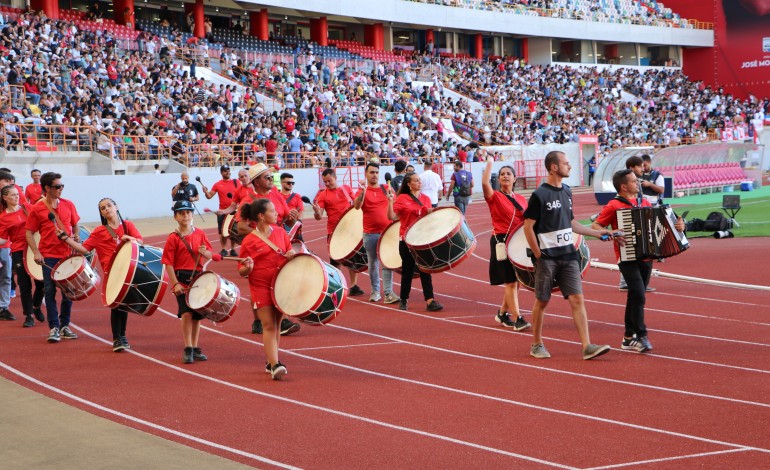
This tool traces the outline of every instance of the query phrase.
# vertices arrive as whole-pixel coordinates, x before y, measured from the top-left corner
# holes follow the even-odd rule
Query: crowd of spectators
[[[369,72],[340,67],[307,53],[288,63],[254,64],[232,56],[222,66],[240,84],[214,85],[194,76],[180,64],[175,51],[185,45],[179,35],[171,38],[144,37],[140,50],[120,50],[109,32],[79,30],[72,22],[50,20],[39,14],[25,13],[0,31],[0,86],[24,84],[26,103],[19,110],[6,101],[0,110],[6,148],[23,147],[25,128],[51,125],[64,140],[89,141],[100,150],[116,158],[185,158],[186,165],[217,165],[225,161],[236,164],[262,159],[284,166],[340,166],[363,163],[373,158],[386,162],[405,157],[415,164],[427,158],[440,161],[473,160],[477,144],[523,144],[576,142],[578,134],[597,134],[604,150],[635,143],[675,144],[686,138],[705,137],[709,129],[727,126],[765,112],[769,102],[756,100],[741,101],[687,79],[679,70],[649,71],[529,65],[517,60],[480,61],[450,60],[424,86],[411,68],[381,63]],[[444,118],[479,130],[477,143],[455,138],[438,118]],[[257,94],[267,93],[281,100],[284,109],[267,111]],[[467,100],[449,99],[441,92],[446,89],[465,94],[483,106],[471,106]]]

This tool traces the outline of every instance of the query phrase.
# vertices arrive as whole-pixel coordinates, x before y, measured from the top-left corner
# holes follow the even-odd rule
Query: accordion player
[[[632,207],[617,210],[618,228],[625,233],[625,245],[620,247],[620,261],[643,260],[672,257],[684,251],[689,248],[689,243],[684,233],[675,229],[677,218],[672,208],[667,205],[655,207]]]

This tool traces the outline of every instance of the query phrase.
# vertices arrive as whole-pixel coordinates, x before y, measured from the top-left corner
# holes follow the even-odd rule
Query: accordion
[[[625,233],[626,244],[620,247],[620,261],[642,260],[672,257],[689,248],[689,244],[684,233],[676,230],[675,225],[677,217],[673,210],[668,205],[656,207],[638,207],[617,210],[618,228]]]

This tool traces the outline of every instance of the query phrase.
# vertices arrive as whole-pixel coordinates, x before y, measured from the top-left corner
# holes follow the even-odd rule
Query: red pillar
[[[525,63],[529,63],[528,56],[528,38],[522,38],[521,43],[522,58]]]
[[[373,47],[377,50],[384,50],[384,27],[383,23],[377,23],[372,25],[373,31],[372,30],[373,38]]]
[[[367,46],[372,46],[373,48],[373,25],[368,24],[364,24],[364,44]]]
[[[427,29],[425,32],[425,38],[426,44],[429,42],[433,41],[435,45],[434,33],[433,29]]]
[[[263,9],[259,11],[252,11],[249,13],[250,21],[250,35],[256,37],[261,40],[269,40],[269,34],[268,9]]]
[[[59,19],[59,11],[58,0],[31,0],[30,6],[33,10],[38,11],[42,10],[49,19]]]
[[[483,59],[483,37],[481,33],[477,33],[475,36],[475,58],[478,59]]]
[[[193,8],[194,28],[193,36],[200,38],[205,37],[205,33],[204,20],[205,20],[203,0],[196,0],[195,4]]]
[[[120,25],[124,25],[129,22],[133,23],[135,28],[135,15],[131,16],[125,16],[125,9],[129,8],[130,12],[135,12],[134,0],[113,0],[113,18],[116,23]]]
[[[316,42],[322,46],[328,46],[328,25],[326,17],[321,17],[317,19],[311,19],[310,24],[311,40]]]

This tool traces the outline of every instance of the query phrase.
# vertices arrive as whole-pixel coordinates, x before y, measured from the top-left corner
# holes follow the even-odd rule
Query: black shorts
[[[182,315],[188,312],[192,314],[193,320],[202,320],[204,316],[190,307],[186,301],[186,294],[179,295],[175,295],[178,306],[178,312],[177,314],[178,318],[182,318]],[[176,270],[175,273],[178,282],[186,286],[190,285],[192,280],[198,273],[194,271],[184,270]]]
[[[517,282],[514,268],[512,263],[507,259],[499,262],[496,257],[496,251],[495,247],[498,242],[505,244],[508,236],[506,233],[501,235],[492,235],[490,238],[490,252],[489,273],[490,285],[499,285]]]
[[[222,232],[224,221],[227,215],[225,214],[218,214],[217,217],[217,224],[218,234],[222,235],[223,232]]]

